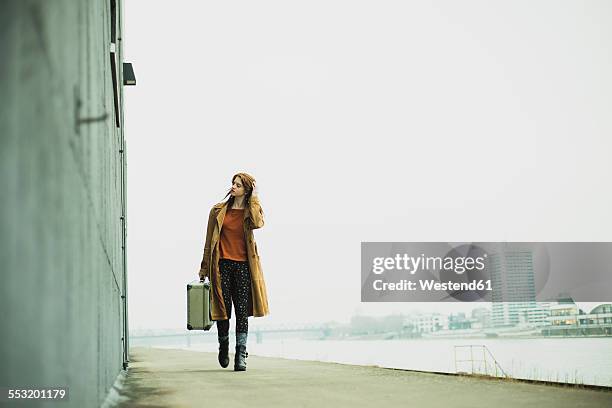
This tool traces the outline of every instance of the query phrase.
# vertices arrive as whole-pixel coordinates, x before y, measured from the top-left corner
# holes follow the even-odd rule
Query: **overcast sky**
[[[612,241],[612,164],[610,160],[612,125],[612,4],[608,1],[251,1],[125,1],[124,40],[125,61],[133,63],[138,86],[125,88],[128,189],[129,318],[131,328],[183,328],[186,324],[186,284],[197,278],[203,248],[207,218],[211,206],[222,200],[235,172],[246,171],[256,178],[267,223],[255,233],[268,292],[270,315],[248,321],[260,325],[329,320],[348,321],[354,313],[378,315],[415,310],[470,310],[475,304],[360,303],[360,242],[365,241]]]

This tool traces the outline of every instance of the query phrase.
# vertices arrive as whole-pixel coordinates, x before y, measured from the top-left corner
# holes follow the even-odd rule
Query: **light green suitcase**
[[[214,323],[211,317],[211,309],[210,305],[211,287],[210,281],[207,279],[203,282],[198,279],[187,284],[187,330],[210,330]]]

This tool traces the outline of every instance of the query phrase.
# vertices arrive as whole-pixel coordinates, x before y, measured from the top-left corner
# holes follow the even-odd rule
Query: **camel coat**
[[[226,202],[221,202],[214,205],[210,211],[209,216],[203,257],[199,274],[201,279],[208,275],[211,285],[211,314],[212,320],[225,320],[231,318],[227,314],[223,298],[219,265],[219,246],[220,234],[227,208]],[[269,314],[267,294],[264,277],[254,236],[253,230],[264,226],[264,218],[259,199],[256,195],[252,195],[249,204],[245,209],[243,226],[245,237],[251,280],[251,294],[248,304],[248,316],[260,317]]]

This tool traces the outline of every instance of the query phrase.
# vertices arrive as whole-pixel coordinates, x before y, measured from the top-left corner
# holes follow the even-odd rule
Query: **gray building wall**
[[[21,387],[69,386],[69,403],[32,402],[29,406],[99,407],[117,376],[126,365],[126,310],[123,295],[127,292],[124,250],[125,234],[125,148],[122,117],[123,97],[122,91],[121,2],[117,0],[115,54],[117,86],[113,86],[111,32],[111,0],[1,0],[0,9],[0,272],[0,387]],[[118,127],[115,106],[119,114]]]

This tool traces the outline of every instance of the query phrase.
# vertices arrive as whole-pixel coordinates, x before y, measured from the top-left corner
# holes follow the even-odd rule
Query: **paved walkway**
[[[488,408],[519,407],[612,407],[612,392],[499,380],[491,380],[460,376],[424,373],[375,367],[263,357],[248,355],[246,372],[233,372],[233,350],[230,349],[230,365],[224,369],[219,366],[216,353],[197,352],[175,349],[164,349],[133,347],[130,351],[130,367],[111,406],[124,407],[247,407],[251,408],[298,407],[374,407],[378,408],[397,407],[484,407]]]

